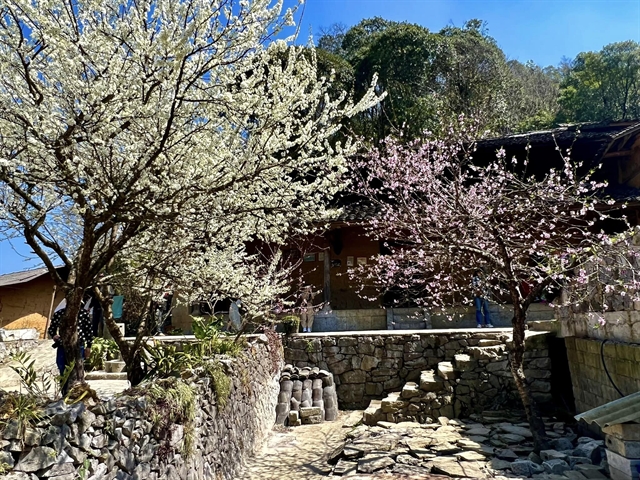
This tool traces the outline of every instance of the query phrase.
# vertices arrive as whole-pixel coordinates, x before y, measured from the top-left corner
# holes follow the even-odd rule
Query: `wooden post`
[[[54,284],[51,300],[49,314],[45,325],[45,329],[43,334],[43,338],[46,339],[47,335],[47,331],[49,327],[52,317],[57,289],[57,285]]]
[[[330,270],[331,266],[330,255],[330,248],[327,248],[324,252],[324,271],[323,294],[323,300],[324,304],[323,306],[323,310],[328,311],[330,308],[331,293],[330,288]]]

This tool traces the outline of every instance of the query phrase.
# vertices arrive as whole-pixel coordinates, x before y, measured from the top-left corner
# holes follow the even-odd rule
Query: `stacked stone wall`
[[[494,331],[480,332],[426,331],[418,333],[381,332],[375,335],[371,334],[328,335],[324,336],[310,335],[290,336],[285,341],[285,360],[298,367],[316,367],[329,371],[334,375],[340,408],[366,408],[372,399],[380,399],[392,392],[399,392],[407,382],[419,382],[422,371],[432,370],[437,371],[439,363],[455,361],[455,355],[468,355],[469,359],[464,366],[460,365],[444,413],[463,415],[497,407],[517,406],[519,401],[508,363],[508,335],[504,332]],[[530,382],[536,399],[542,403],[551,403],[551,361],[547,344],[547,333],[528,333],[527,348],[525,356],[525,372]]]
[[[625,395],[640,391],[640,344],[606,341],[603,346],[603,340],[569,337],[565,341],[571,374],[576,410],[581,413],[621,398],[614,385]],[[605,366],[611,378],[606,373]]]
[[[9,470],[6,480],[33,480],[37,478],[56,480],[74,480],[78,478],[97,480],[168,480],[233,479],[238,473],[245,458],[258,450],[274,424],[279,385],[278,378],[282,363],[282,349],[269,343],[264,335],[251,343],[245,352],[235,359],[221,359],[225,375],[232,381],[225,407],[215,392],[214,381],[203,373],[185,372],[182,376],[195,393],[196,403],[192,446],[188,454],[183,449],[188,430],[178,422],[164,429],[159,421],[168,414],[160,408],[150,409],[150,402],[143,389],[133,390],[130,395],[123,394],[106,402],[66,405],[61,401],[50,404],[45,408],[46,419],[22,431],[18,420],[10,420],[0,433],[0,465]]]

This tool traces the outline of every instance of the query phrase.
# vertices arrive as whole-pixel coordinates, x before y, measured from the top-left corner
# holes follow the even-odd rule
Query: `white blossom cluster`
[[[129,271],[167,276],[161,282],[179,290],[214,291],[253,298],[256,305],[282,289],[283,262],[273,255],[263,259],[247,250],[249,243],[282,243],[289,234],[307,231],[311,221],[322,219],[326,203],[340,186],[347,156],[356,148],[349,139],[335,140],[343,119],[374,105],[378,101],[373,88],[356,104],[345,94],[333,99],[328,94],[332,78],[318,79],[313,47],[292,47],[291,39],[275,39],[285,26],[292,25],[293,11],[282,12],[282,0],[145,0],[130,2],[115,0],[9,0],[0,5],[0,220],[5,228],[23,237],[52,272],[56,257],[73,270],[69,282],[55,279],[67,289],[90,287],[116,256]]]

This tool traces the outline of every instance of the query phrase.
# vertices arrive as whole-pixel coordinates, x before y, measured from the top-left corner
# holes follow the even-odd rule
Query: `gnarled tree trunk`
[[[533,398],[529,384],[525,376],[524,369],[525,337],[525,330],[526,312],[520,304],[518,298],[513,298],[514,306],[514,317],[512,318],[513,334],[513,340],[509,355],[510,368],[524,408],[527,419],[529,423],[534,442],[535,451],[543,450],[548,448],[548,440],[546,435],[545,426],[536,402]]]

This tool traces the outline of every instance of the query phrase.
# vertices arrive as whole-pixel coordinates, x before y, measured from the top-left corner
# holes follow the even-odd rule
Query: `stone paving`
[[[370,474],[372,478],[384,478],[383,474],[403,475],[405,479],[417,480],[436,474],[457,478],[482,479],[531,478],[543,480],[564,480],[605,479],[608,468],[604,453],[604,442],[587,437],[578,437],[570,427],[561,422],[547,419],[547,433],[550,438],[551,448],[541,451],[539,455],[533,452],[532,434],[522,416],[509,412],[489,411],[462,421],[440,417],[436,422],[429,424],[410,422],[395,423],[380,421],[374,426],[360,425],[348,433],[344,446],[331,454],[327,464],[333,465],[332,476],[345,476]]]
[[[565,480],[608,479],[603,442],[587,437],[579,437],[564,423],[548,419],[547,426],[552,448],[535,455],[528,426],[519,415],[506,412],[487,412],[465,420],[452,420],[442,417],[432,424],[378,422],[374,427],[361,424],[363,411],[341,412],[338,421],[276,430],[263,451],[248,462],[245,471],[236,479],[261,480],[309,479],[314,480],[343,477],[354,480],[432,480],[448,478],[471,479],[514,479]]]

